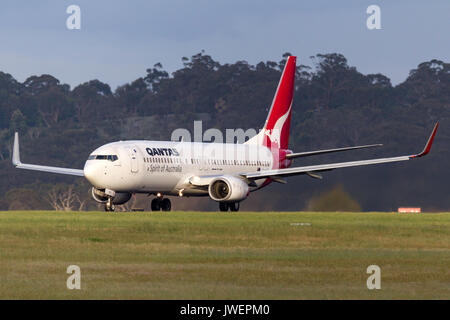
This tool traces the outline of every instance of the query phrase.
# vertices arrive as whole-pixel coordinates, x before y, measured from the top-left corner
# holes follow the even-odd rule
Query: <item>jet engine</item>
[[[245,182],[238,178],[231,176],[224,176],[213,179],[209,185],[208,189],[209,195],[213,200],[221,202],[236,202],[244,200],[248,196],[249,192],[249,187]]]
[[[92,196],[95,201],[101,203],[106,203],[108,199],[108,195],[102,189],[98,189],[94,187],[92,187]],[[131,193],[119,193],[117,191],[112,199],[112,203],[115,205],[120,205],[125,203],[129,201],[132,195]]]

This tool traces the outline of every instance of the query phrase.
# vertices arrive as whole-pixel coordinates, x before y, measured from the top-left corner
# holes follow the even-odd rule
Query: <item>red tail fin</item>
[[[291,113],[296,66],[296,56],[289,56],[288,58],[275,94],[270,110],[263,129],[257,136],[255,142],[262,144],[270,148],[288,149]]]

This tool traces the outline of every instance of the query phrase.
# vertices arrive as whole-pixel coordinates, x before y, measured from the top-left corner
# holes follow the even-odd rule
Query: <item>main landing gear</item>
[[[162,195],[160,196],[158,196],[151,201],[151,210],[154,211],[171,211],[171,203],[170,199],[166,198],[163,198]]]
[[[238,202],[229,202],[231,203],[223,202],[219,202],[219,209],[221,212],[225,212],[229,210],[233,212],[239,211],[240,206]]]
[[[107,202],[105,204],[105,211],[108,212],[114,212],[115,210],[115,206],[112,202],[112,199],[110,198],[108,198]]]

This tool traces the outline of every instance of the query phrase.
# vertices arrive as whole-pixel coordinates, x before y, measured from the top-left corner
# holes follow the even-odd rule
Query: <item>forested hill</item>
[[[14,170],[10,162],[14,131],[21,132],[21,157],[24,162],[80,168],[91,151],[102,144],[112,141],[130,139],[170,140],[172,131],[177,128],[193,129],[193,120],[203,120],[203,129],[260,128],[264,121],[288,54],[278,62],[269,61],[251,65],[244,60],[231,64],[222,64],[203,52],[188,58],[182,57],[184,67],[169,75],[159,63],[148,69],[143,77],[112,90],[108,84],[93,80],[72,88],[50,75],[31,76],[21,84],[9,74],[0,72],[0,209],[26,209],[49,208],[49,191],[74,184],[80,199],[88,199],[88,186],[82,179],[49,174]],[[251,210],[303,210],[310,198],[339,184],[359,202],[364,210],[394,210],[399,206],[420,206],[426,210],[450,210],[449,164],[450,154],[450,64],[437,60],[423,62],[410,71],[408,78],[401,84],[392,86],[389,78],[381,74],[363,74],[349,64],[342,54],[332,53],[313,56],[314,68],[298,65],[297,72],[291,130],[290,148],[296,152],[319,149],[376,143],[384,143],[382,148],[316,157],[305,160],[297,160],[294,165],[340,161],[409,154],[421,151],[436,120],[441,123],[430,155],[424,158],[403,163],[337,170],[324,173],[324,179],[320,181],[304,176],[289,178],[288,185],[272,185],[264,190],[251,194],[241,208]],[[181,208],[210,208],[210,203],[205,199],[200,201],[182,200]],[[86,202],[86,208],[92,208],[92,202]]]

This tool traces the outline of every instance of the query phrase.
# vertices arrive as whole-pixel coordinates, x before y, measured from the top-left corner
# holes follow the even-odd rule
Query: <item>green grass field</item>
[[[344,213],[310,213],[246,212],[232,213],[172,212],[168,213],[38,212],[0,212],[0,299],[450,299],[450,214]],[[367,267],[373,264],[381,266],[381,290],[367,290]],[[81,267],[81,290],[67,290],[67,267],[73,264]]]

